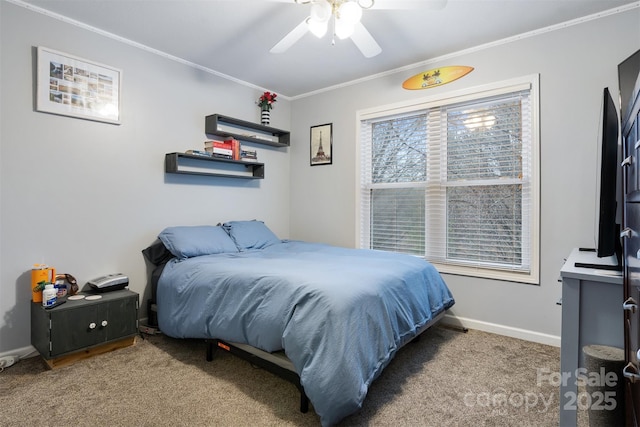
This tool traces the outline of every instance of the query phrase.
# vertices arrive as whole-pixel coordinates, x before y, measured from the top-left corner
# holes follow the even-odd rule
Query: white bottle
[[[48,307],[53,306],[56,302],[57,296],[57,292],[53,284],[47,284],[46,286],[45,284],[45,288],[43,291],[43,298],[42,303],[44,307]]]

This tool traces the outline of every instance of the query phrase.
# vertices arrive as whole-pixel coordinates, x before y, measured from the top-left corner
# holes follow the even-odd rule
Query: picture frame
[[[333,157],[332,152],[332,123],[313,126],[310,129],[310,164],[311,166],[332,164]]]
[[[36,96],[36,111],[114,124],[120,124],[121,116],[121,93],[122,73],[119,69],[40,46],[37,49]]]

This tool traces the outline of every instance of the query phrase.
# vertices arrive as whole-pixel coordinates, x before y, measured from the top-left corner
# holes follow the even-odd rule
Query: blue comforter
[[[445,283],[432,265],[417,257],[372,250],[350,249],[297,241],[284,241],[261,250],[201,256],[182,260],[174,259],[167,264],[158,282],[157,295],[159,328],[167,335],[179,338],[216,338],[251,345],[270,352],[283,349],[296,368],[305,391],[323,425],[332,425],[360,408],[371,383],[391,360],[399,348],[414,337],[419,329],[436,315],[454,304],[454,300]]]

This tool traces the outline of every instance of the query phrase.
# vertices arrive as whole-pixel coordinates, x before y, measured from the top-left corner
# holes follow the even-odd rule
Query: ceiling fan
[[[363,11],[370,9],[409,9],[418,8],[441,9],[446,5],[447,0],[294,0],[295,4],[310,5],[310,15],[280,40],[269,52],[274,53],[283,53],[309,31],[319,38],[323,37],[331,26],[332,34],[332,44],[335,44],[335,38],[342,39],[350,38],[365,57],[370,58],[379,54],[382,50],[374,38],[360,21]]]

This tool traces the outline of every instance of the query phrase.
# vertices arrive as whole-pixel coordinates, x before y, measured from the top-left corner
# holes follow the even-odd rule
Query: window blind
[[[527,273],[531,272],[532,207],[532,107],[530,85],[521,85],[515,89],[464,97],[463,101],[452,98],[395,114],[386,114],[361,120],[360,127],[360,227],[361,247],[399,252],[422,256],[435,263],[471,267],[475,270],[503,270]]]
[[[363,215],[361,223],[366,224],[367,243],[363,245],[373,249],[393,251],[423,256],[425,249],[425,195],[427,152],[427,128],[425,111],[372,121],[361,127],[364,137],[368,142],[361,166],[363,181],[367,183],[362,187]]]

